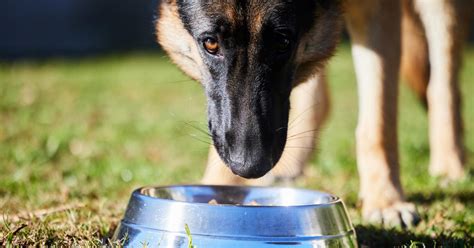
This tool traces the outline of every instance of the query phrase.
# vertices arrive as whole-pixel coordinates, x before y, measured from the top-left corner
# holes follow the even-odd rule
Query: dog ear
[[[343,24],[342,11],[342,7],[339,0],[318,0],[316,11],[314,14],[313,24],[311,28],[302,35],[299,45],[297,49],[296,62],[298,66],[296,74],[297,83],[303,81],[317,72],[333,54],[338,43]]]
[[[194,39],[186,29],[180,16],[178,6],[176,0],[163,0],[159,2],[158,17],[156,23],[156,32],[158,41],[162,47],[169,55],[173,61],[175,63],[189,76],[195,80],[200,81],[202,77],[199,68],[203,68],[203,63],[198,50],[197,45]]]

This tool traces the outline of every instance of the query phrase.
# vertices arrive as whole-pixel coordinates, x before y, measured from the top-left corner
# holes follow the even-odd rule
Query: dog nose
[[[249,157],[235,159],[235,161],[233,156],[232,158],[233,160],[230,160],[228,165],[233,173],[241,177],[249,179],[254,179],[262,177],[270,171],[273,166],[270,159],[262,157],[248,156]]]
[[[264,176],[273,166],[269,149],[265,149],[264,141],[257,135],[244,134],[238,135],[234,133],[227,133],[225,136],[228,149],[227,150],[227,161],[228,165],[234,174],[246,178],[258,178]]]

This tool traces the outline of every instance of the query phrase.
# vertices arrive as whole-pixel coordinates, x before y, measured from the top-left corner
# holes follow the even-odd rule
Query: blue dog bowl
[[[204,186],[190,186],[147,187],[139,189],[133,192],[124,217],[115,234],[113,240],[121,242],[124,246],[133,247],[195,247],[199,248],[216,247],[332,247],[357,247],[356,235],[342,200],[330,194],[307,190],[288,188],[266,187]]]

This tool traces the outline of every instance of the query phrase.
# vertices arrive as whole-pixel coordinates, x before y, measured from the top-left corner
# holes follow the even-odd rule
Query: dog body
[[[329,112],[329,99],[325,73],[325,63],[335,49],[344,20],[352,40],[352,49],[358,84],[359,100],[359,120],[356,133],[357,145],[357,160],[361,182],[360,195],[363,202],[363,215],[366,220],[393,225],[413,225],[418,217],[412,204],[405,202],[399,176],[397,129],[397,103],[400,62],[417,64],[410,66],[402,66],[403,72],[420,97],[428,105],[430,124],[431,162],[430,171],[434,175],[458,180],[463,174],[462,123],[460,113],[460,96],[457,77],[460,61],[461,33],[458,23],[462,23],[460,10],[470,5],[469,0],[406,0],[402,1],[384,0],[348,0],[344,1],[324,0],[298,1],[280,0],[164,0],[160,4],[157,25],[158,40],[174,61],[185,73],[202,83],[207,94],[209,127],[214,144],[210,151],[208,166],[202,182],[210,184],[269,184],[277,178],[292,179],[301,175],[312,149],[291,149],[301,147],[314,147],[317,133]],[[294,161],[291,166],[277,161]],[[292,126],[292,119],[298,119],[298,125]],[[418,64],[419,70],[413,69]]]

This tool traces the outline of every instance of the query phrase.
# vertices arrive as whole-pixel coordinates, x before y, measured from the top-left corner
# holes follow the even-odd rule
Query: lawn
[[[194,127],[205,128],[205,101],[202,89],[198,84],[188,79],[161,53],[151,52],[78,59],[59,59],[40,61],[0,62],[0,245],[33,245],[92,246],[107,242],[123,213],[132,190],[141,186],[198,182],[204,170],[208,145],[198,140],[207,139]],[[464,98],[464,116],[469,174],[465,180],[448,185],[428,176],[429,149],[427,135],[427,119],[425,111],[405,85],[401,85],[400,124],[400,145],[402,169],[402,181],[409,199],[418,205],[423,222],[411,230],[389,229],[364,224],[360,218],[357,199],[358,180],[355,159],[354,129],[356,125],[357,109],[356,83],[348,46],[343,45],[330,65],[330,80],[333,104],[331,117],[322,133],[319,149],[311,163],[307,178],[298,182],[298,186],[327,191],[343,197],[347,205],[361,244],[374,247],[411,245],[413,240],[429,247],[474,247],[474,101],[471,95],[474,89],[474,48],[467,49],[461,79]]]

